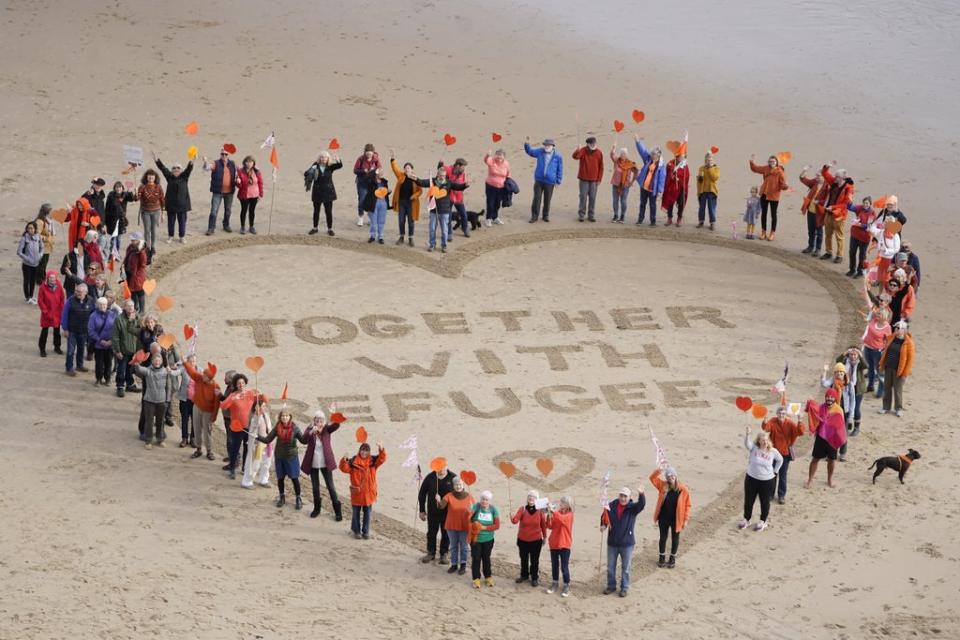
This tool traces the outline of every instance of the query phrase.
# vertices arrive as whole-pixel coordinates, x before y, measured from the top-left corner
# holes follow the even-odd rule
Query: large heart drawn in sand
[[[542,451],[526,449],[504,452],[493,457],[493,464],[498,467],[501,462],[511,462],[516,468],[513,478],[527,486],[539,488],[548,493],[554,493],[566,490],[591,473],[595,466],[595,458],[583,450],[566,447],[556,447]],[[536,460],[549,457],[559,467],[567,471],[558,476],[546,477],[537,469]]]

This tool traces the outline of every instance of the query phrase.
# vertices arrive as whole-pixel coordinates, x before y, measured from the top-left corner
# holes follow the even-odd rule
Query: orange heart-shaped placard
[[[720,151],[719,147],[715,146],[711,146],[710,149],[711,154],[716,154]]]
[[[331,414],[329,419],[331,423],[338,424],[342,424],[346,422],[347,418],[341,412],[335,412]]]
[[[362,444],[367,442],[368,436],[367,430],[362,425],[356,429],[355,435],[357,442]]]
[[[90,221],[91,226],[95,227],[99,226],[99,225],[101,221],[100,217],[98,215],[95,215],[91,216]]]
[[[51,218],[60,223],[65,222],[67,217],[69,213],[67,209],[60,208],[62,209],[54,209],[50,214]]]
[[[237,150],[236,146],[234,144],[230,143],[226,143],[222,146],[223,150],[230,154],[235,154]]]
[[[146,279],[143,284],[143,290],[146,295],[150,295],[156,289],[157,283],[155,279]]]
[[[757,404],[752,406],[751,410],[752,416],[758,419],[761,419],[767,415],[767,406]]]
[[[170,349],[175,343],[175,338],[173,334],[168,333],[164,333],[157,338],[157,343],[166,350]]]
[[[155,303],[157,307],[161,312],[165,312],[172,308],[175,304],[175,300],[171,297],[167,296],[160,296],[156,299]]]
[[[632,113],[632,117],[635,123],[642,123],[645,118],[645,114],[642,110],[634,109]]]
[[[679,141],[671,140],[665,143],[665,145],[668,150],[675,155],[678,155],[681,149],[681,144]]]
[[[448,146],[452,146],[456,143],[457,139],[456,137],[448,133],[443,136],[444,143]]]
[[[792,159],[792,153],[788,151],[784,151],[777,154],[776,153],[776,157],[780,165],[787,165]]]
[[[460,472],[460,477],[463,482],[468,486],[472,486],[476,482],[477,478],[477,474],[473,471],[469,470],[464,470]]]
[[[330,141],[328,145],[328,149],[333,150],[337,150],[341,148],[338,139],[335,137],[330,140]]]
[[[430,467],[432,471],[436,472],[440,471],[447,466],[447,460],[443,457],[437,457],[432,459],[430,463]]]
[[[625,126],[623,122],[618,120],[614,120],[613,124],[613,128],[615,132],[619,133],[623,130]]]
[[[188,324],[184,324],[183,328],[183,332],[185,339],[189,340],[196,334],[193,328]]]
[[[389,192],[388,188],[384,187],[382,187],[377,189],[374,193],[377,198],[382,198],[386,197]]]
[[[884,208],[886,206],[889,196],[882,196],[873,200],[873,206],[878,209]]]
[[[187,154],[188,160],[192,160],[198,155],[199,151],[197,146],[193,146],[193,145],[187,148]]]
[[[245,359],[245,364],[248,369],[256,373],[264,366],[264,359],[260,356],[250,356]]]
[[[752,399],[744,396],[740,396],[735,399],[735,403],[738,409],[744,412],[750,410],[753,405]]]
[[[494,143],[500,142],[502,139],[502,135],[498,133],[494,132],[491,134],[491,138]]]
[[[548,476],[552,471],[554,467],[553,461],[549,458],[538,458],[536,461],[536,465],[538,469],[544,477]]]
[[[190,136],[194,136],[198,133],[199,129],[198,123],[196,121],[192,121],[184,126],[184,132]]]
[[[503,461],[499,463],[498,467],[503,474],[509,479],[516,473],[516,468],[514,464],[508,461]]]
[[[131,357],[130,364],[139,364],[145,361],[148,357],[146,352],[141,349],[134,353],[135,354]]]

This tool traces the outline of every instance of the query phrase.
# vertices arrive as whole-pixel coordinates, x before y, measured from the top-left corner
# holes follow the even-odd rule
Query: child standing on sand
[[[384,245],[384,230],[390,193],[387,180],[383,178],[378,168],[377,173],[377,189],[368,191],[363,204],[363,210],[369,215],[370,223],[370,232],[368,243],[377,242]]]
[[[757,218],[760,212],[760,200],[757,186],[750,187],[750,195],[746,200],[746,207],[743,219],[747,226],[746,235],[746,239],[751,240],[755,239],[754,232]]]

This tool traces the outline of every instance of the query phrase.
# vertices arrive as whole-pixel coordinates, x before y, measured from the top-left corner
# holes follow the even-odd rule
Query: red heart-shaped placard
[[[502,139],[502,135],[498,133],[495,132],[491,134],[491,138],[494,143],[500,142]]]
[[[447,146],[451,146],[456,143],[457,139],[456,137],[448,133],[446,134],[445,134],[443,138],[444,142]]]
[[[328,149],[333,150],[341,149],[340,148],[340,144],[337,138],[336,137],[331,139],[328,145]]]
[[[717,154],[719,151],[719,147],[715,146],[711,146],[710,148],[710,152],[713,154]]]
[[[632,117],[635,122],[639,124],[645,119],[645,114],[642,110],[635,109],[632,113]]]
[[[230,143],[225,143],[223,146],[223,150],[231,154],[235,154],[237,150],[236,146]]]
[[[751,409],[753,405],[751,398],[742,396],[740,396],[735,399],[735,403],[738,409],[745,412]]]
[[[468,486],[472,486],[476,482],[477,478],[477,474],[473,471],[467,470],[463,470],[460,474],[461,480]]]
[[[613,128],[615,132],[619,133],[623,130],[625,126],[623,122],[618,120],[614,120],[613,124]]]
[[[366,443],[368,438],[368,434],[366,430],[363,426],[357,428],[355,435],[357,442],[362,443]]]
[[[190,340],[195,334],[194,329],[188,324],[184,324],[183,328],[183,332],[185,339]]]

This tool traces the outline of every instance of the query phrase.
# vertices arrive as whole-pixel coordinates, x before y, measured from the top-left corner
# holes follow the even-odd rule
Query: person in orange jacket
[[[680,532],[688,525],[691,506],[690,494],[686,486],[678,481],[677,473],[673,467],[665,465],[654,470],[648,478],[659,493],[656,508],[654,514],[654,522],[658,524],[660,533],[658,567],[674,568],[677,564],[675,559],[678,549]],[[669,531],[671,535],[671,549],[669,560],[665,560],[666,537]]]
[[[761,230],[760,239],[772,241],[775,236],[777,225],[777,211],[781,192],[790,188],[786,182],[783,168],[777,156],[771,155],[766,165],[758,165],[754,163],[755,156],[751,154],[749,164],[752,172],[763,175],[763,180],[759,191],[761,198]],[[767,232],[767,218],[768,208],[771,215],[771,224],[769,236]]]
[[[787,473],[789,464],[793,459],[794,445],[798,437],[802,436],[804,431],[802,424],[787,417],[787,408],[782,405],[777,408],[776,417],[765,420],[761,426],[762,430],[769,433],[772,444],[781,454],[783,461],[778,473],[777,502],[781,505],[785,503],[785,496],[787,492]]]
[[[370,539],[370,523],[372,507],[377,497],[377,469],[386,461],[387,455],[382,443],[377,441],[378,453],[371,457],[371,446],[367,443],[361,444],[357,455],[350,458],[343,457],[340,461],[339,466],[340,470],[350,476],[350,489],[352,508],[352,517],[351,528],[355,538]]]
[[[901,417],[903,412],[902,392],[905,379],[911,374],[915,356],[915,349],[912,337],[908,330],[908,324],[904,319],[895,324],[895,333],[888,338],[887,345],[880,359],[880,367],[884,372],[884,388],[883,405],[878,413],[885,414],[893,409],[897,417]]]
[[[555,505],[549,505],[546,518],[546,526],[550,530],[549,543],[551,560],[552,578],[551,586],[547,590],[548,595],[558,590],[561,571],[564,583],[561,596],[568,597],[570,593],[570,580],[569,563],[572,544],[572,531],[574,518],[573,505],[573,499],[569,496],[565,496],[560,499],[558,509],[554,509]]]

